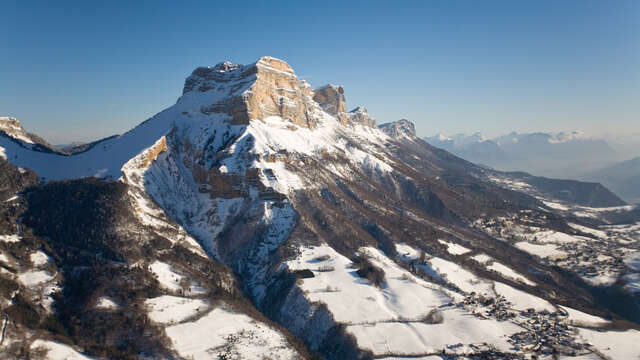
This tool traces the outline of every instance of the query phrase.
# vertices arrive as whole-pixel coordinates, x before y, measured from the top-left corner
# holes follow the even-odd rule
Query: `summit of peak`
[[[246,124],[253,120],[263,120],[275,116],[303,127],[313,128],[316,126],[320,110],[338,119],[343,125],[356,124],[375,126],[375,122],[363,107],[351,112],[347,111],[344,86],[329,84],[313,90],[307,82],[298,78],[290,65],[283,60],[268,56],[263,56],[253,63],[246,65],[236,64],[226,61],[213,66],[196,68],[184,83],[183,97],[177,102],[187,104],[194,110],[207,114],[226,114],[232,118],[231,124]]]
[[[24,146],[42,152],[57,152],[57,149],[43,139],[26,131],[18,120],[13,117],[0,117],[0,135],[4,135],[10,138]]]
[[[186,79],[183,94],[188,92],[195,91],[205,92],[219,87],[218,85],[222,83],[227,83],[235,81],[240,82],[244,80],[252,80],[252,75],[260,73],[279,73],[285,76],[297,78],[292,68],[284,61],[273,57],[266,56],[259,58],[256,62],[246,65],[238,64],[228,61],[224,61],[212,66],[202,66],[195,69],[190,76]]]
[[[272,116],[277,116],[304,127],[315,127],[315,121],[310,118],[308,108],[311,104],[311,91],[308,85],[298,79],[293,70],[285,61],[269,56],[259,58],[256,62],[246,65],[235,64],[230,62],[223,62],[211,67],[199,67],[186,79],[182,98],[178,101],[198,106],[200,111],[205,114],[226,114],[231,117],[233,124],[246,124],[253,120],[263,120]]]
[[[295,76],[295,73],[291,66],[285,61],[274,57],[268,56],[264,56],[256,61],[255,66],[262,70],[273,70],[285,72]]]
[[[13,117],[0,117],[0,131],[11,137],[16,139],[21,140],[27,143],[33,143],[33,141],[17,119]]]
[[[235,64],[229,61],[225,61],[217,64],[212,68],[215,71],[222,72],[226,72],[228,71],[237,69],[240,65],[239,64]]]
[[[15,126],[22,127],[20,123],[16,118],[12,117],[0,117],[0,128],[11,126]]]

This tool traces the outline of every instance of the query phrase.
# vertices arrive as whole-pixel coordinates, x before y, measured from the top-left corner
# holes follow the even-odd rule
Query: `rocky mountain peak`
[[[343,86],[327,85],[312,91],[310,85],[298,78],[291,66],[284,61],[273,57],[263,57],[254,63],[247,65],[234,64],[230,62],[223,62],[211,67],[198,67],[186,80],[181,101],[202,103],[200,111],[208,115],[215,113],[226,114],[231,117],[231,123],[236,125],[247,124],[252,120],[264,120],[272,116],[276,116],[302,127],[316,128],[318,111],[321,110],[337,118],[343,125],[352,124],[360,124],[375,127],[375,122],[362,107],[348,113],[346,106],[345,93]]]
[[[247,124],[252,120],[263,120],[272,116],[278,116],[297,125],[311,128],[315,127],[315,121],[308,115],[312,106],[310,87],[304,82],[299,80],[294,71],[285,61],[271,57],[263,57],[254,63],[247,65],[241,65],[228,62],[223,62],[211,67],[198,67],[186,80],[183,92],[183,97],[196,98],[200,101],[212,101],[202,104],[201,112],[206,114],[221,113],[229,115],[232,119],[232,124]],[[210,96],[202,97],[202,92]]]
[[[329,84],[313,90],[313,100],[319,104],[324,111],[336,117],[343,125],[352,124],[357,124],[375,127],[375,121],[368,113],[365,107],[359,107],[347,112],[345,93],[344,87]]]
[[[388,135],[393,138],[404,137],[409,137],[411,138],[416,136],[415,128],[414,124],[410,121],[406,119],[401,119],[394,122],[386,123],[380,125],[379,128]]]
[[[347,113],[347,118],[349,123],[354,124],[358,124],[367,126],[375,128],[376,126],[376,122],[374,118],[370,116],[366,108],[362,107],[357,107]]]
[[[12,117],[0,117],[0,137],[5,136],[12,140],[15,143],[22,147],[41,152],[56,153],[60,153],[57,149],[42,138],[25,130],[17,119]]]
[[[24,129],[21,124],[16,118],[10,117],[0,117],[0,131],[3,132],[9,136],[16,139],[21,140],[28,143],[33,143],[33,142],[28,133]]]
[[[332,115],[341,117],[340,120],[344,122],[347,118],[343,115],[346,113],[346,103],[343,86],[339,86],[328,84],[326,85],[314,90],[314,94],[313,98],[322,108],[326,112]]]

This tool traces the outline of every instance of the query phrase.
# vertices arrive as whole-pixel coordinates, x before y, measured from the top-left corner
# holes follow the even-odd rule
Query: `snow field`
[[[396,250],[398,254],[402,257],[407,260],[413,260],[418,259],[420,254],[419,251],[408,245],[403,243],[399,244],[396,244]]]
[[[567,211],[570,209],[568,206],[555,202],[549,201],[543,201],[544,204],[548,207],[556,210]]]
[[[381,254],[377,249],[367,248],[362,250],[372,256],[371,261],[385,271],[386,283],[380,288],[375,287],[367,280],[360,277],[352,266],[351,261],[326,245],[302,249],[302,254],[297,259],[287,262],[287,266],[292,270],[308,269],[314,272],[315,277],[304,279],[301,287],[310,301],[326,303],[336,321],[349,324],[358,323],[368,323],[401,319],[417,319],[425,315],[432,309],[448,302],[449,298],[434,289],[432,285],[412,275]],[[327,257],[329,260],[318,260]]]
[[[435,257],[428,261],[434,270],[449,282],[457,286],[461,290],[466,293],[474,292],[480,295],[492,297],[493,293],[491,282],[478,277],[470,271],[465,269],[461,266],[452,262],[439,258]]]
[[[43,270],[29,270],[18,275],[18,280],[26,286],[29,287],[33,287],[47,282],[53,280],[54,277],[47,271]]]
[[[607,331],[605,332],[591,329],[579,328],[579,335],[586,341],[595,347],[606,356],[612,359],[636,359],[640,358],[640,346],[637,345],[640,343],[640,331],[635,330],[619,331]]]
[[[99,309],[110,310],[114,310],[119,308],[119,305],[116,303],[111,299],[107,297],[100,297],[96,302],[96,303],[95,307]]]
[[[550,244],[534,244],[527,242],[519,242],[515,244],[517,248],[533,255],[537,256],[541,258],[554,257],[562,257],[567,255],[567,253],[563,251],[558,249],[556,245]]]
[[[491,265],[487,266],[487,269],[494,271],[498,273],[507,279],[511,279],[525,284],[531,286],[537,286],[536,283],[528,279],[519,273],[507,266],[501,263],[494,261]]]
[[[245,315],[236,313],[223,308],[216,308],[194,322],[187,322],[167,327],[164,331],[171,340],[174,348],[180,356],[190,358],[194,360],[217,360],[221,354],[236,355],[232,358],[253,359],[260,360],[265,358],[274,359],[290,359],[295,358],[295,353],[284,337],[280,333],[264,324],[260,323]]]
[[[336,321],[347,324],[347,330],[355,336],[360,347],[373,351],[376,356],[389,355],[420,355],[438,352],[447,347],[459,343],[467,344],[488,342],[506,351],[510,347],[506,340],[508,336],[523,329],[513,323],[479,319],[462,309],[446,307],[452,300],[442,288],[416,277],[394,262],[377,249],[369,247],[361,248],[360,252],[374,264],[384,270],[386,281],[379,289],[358,276],[347,259],[327,245],[301,249],[301,255],[296,259],[288,262],[287,266],[293,270],[310,269],[315,277],[303,279],[300,286],[309,300],[326,304]],[[487,293],[491,292],[491,284],[480,280],[455,264],[434,257],[438,270],[445,269],[444,273],[458,283],[468,284],[467,289],[477,290],[478,285],[485,286]],[[430,324],[423,322],[424,317],[430,310],[439,308],[444,320],[441,324]],[[417,258],[419,252],[404,244],[397,246],[398,252],[407,258]],[[475,351],[466,346],[447,351]]]
[[[605,239],[607,237],[607,233],[604,231],[591,228],[584,226],[578,224],[568,223],[569,226],[579,231],[593,235],[599,238]]]
[[[459,309],[450,309],[442,311],[444,320],[441,324],[411,323],[385,323],[354,325],[348,326],[347,330],[356,336],[359,347],[371,350],[374,354],[379,355],[391,354],[396,355],[406,355],[435,354],[452,345],[463,344],[488,343],[503,351],[509,351],[511,346],[507,341],[509,335],[521,331],[521,327],[509,322],[500,322],[493,320],[482,320]]]
[[[463,246],[456,243],[448,242],[440,239],[437,241],[446,246],[447,246],[447,250],[450,254],[455,255],[462,255],[467,253],[471,251],[471,250]]]
[[[603,326],[611,322],[598,316],[591,315],[575,309],[568,307],[562,306],[558,306],[567,313],[567,318],[571,324],[578,326]]]
[[[181,322],[187,319],[207,311],[209,307],[209,303],[205,300],[180,297],[168,295],[164,295],[146,300],[145,303],[149,311],[149,316],[151,320],[161,324],[169,324]]]
[[[40,349],[44,350],[46,353],[46,359],[51,360],[90,360],[90,358],[78,352],[71,347],[67,345],[51,341],[38,339],[31,344],[31,350]]]
[[[21,237],[17,235],[13,234],[15,235],[0,235],[0,241],[12,243],[10,242],[19,242],[21,239]]]
[[[521,311],[525,311],[530,308],[532,308],[537,311],[541,311],[545,310],[551,312],[555,312],[558,310],[550,303],[543,299],[525,292],[512,287],[506,284],[498,282],[494,282],[495,292],[496,293],[505,297],[505,299],[511,303],[511,308]]]
[[[261,180],[265,186],[272,187],[278,192],[286,194],[294,190],[313,186],[312,182],[302,179],[297,175],[287,169],[283,161],[265,161],[267,157],[281,154],[282,152],[313,157],[322,157],[324,153],[340,154],[346,157],[349,162],[359,168],[371,170],[381,173],[387,173],[392,171],[392,167],[385,162],[377,148],[387,141],[388,137],[381,130],[359,125],[351,126],[342,126],[333,116],[320,111],[315,114],[318,126],[313,129],[298,126],[277,116],[268,117],[262,121],[252,121],[241,136],[236,140],[236,144],[242,144],[246,138],[253,139],[253,143],[249,151],[260,156],[258,161],[254,161],[252,166],[263,170]],[[226,172],[235,172],[239,167],[237,158],[233,157],[223,161],[223,166]],[[353,146],[352,142],[347,139],[359,138],[364,149]],[[341,170],[330,165],[329,170],[340,176],[344,175]],[[268,169],[273,172],[273,176],[265,176],[264,171]]]
[[[445,279],[455,285],[463,291],[467,293],[473,292],[488,297],[495,297],[496,294],[504,296],[506,300],[512,304],[511,308],[522,311],[532,308],[538,311],[546,310],[550,312],[555,312],[556,308],[551,304],[545,300],[514,288],[508,285],[498,282],[494,282],[479,277],[457,264],[440,258],[434,257],[429,261],[433,269]],[[407,253],[416,252],[407,245],[403,245],[398,251],[407,252]],[[506,275],[513,276],[512,272],[518,274],[506,266],[504,267],[509,270],[499,269],[505,271]],[[480,257],[480,260],[484,260],[490,257],[485,254],[479,254],[474,257]],[[492,264],[500,264],[495,262]]]
[[[491,283],[479,278],[469,271],[462,268],[458,265],[439,258],[432,258],[429,262],[433,268],[444,276],[444,278],[458,286],[462,290],[468,292],[481,290],[480,293],[497,294],[505,297],[513,310],[524,311],[531,308],[539,312],[544,310],[552,313],[558,311],[554,305],[543,299],[499,282],[493,282],[494,291],[486,285]],[[640,341],[640,332],[636,330],[628,330],[623,332],[607,331],[599,331],[590,329],[578,328],[579,336],[591,344],[599,351],[612,359],[635,359],[640,357],[640,348],[634,345]],[[407,350],[416,351],[419,346],[412,348],[412,344],[420,344],[420,338],[410,332],[402,333],[403,329],[384,329],[380,327],[391,324],[376,324],[365,329],[365,325],[347,327],[352,332],[360,331],[361,335],[357,337],[359,344],[382,354],[389,349],[406,352],[400,354],[410,355]],[[607,324],[608,320],[567,307],[561,307],[567,314],[567,320],[571,326],[580,326],[599,327]],[[632,291],[640,291],[640,273],[627,275],[625,279],[628,283],[627,288]],[[413,259],[417,258],[418,251],[405,244],[397,245],[398,252],[406,258]],[[566,234],[559,235],[549,232],[551,239],[563,241],[578,241]],[[486,255],[482,254],[471,257],[481,263],[489,260]],[[504,346],[503,338],[486,340],[499,346]],[[384,330],[394,334],[390,341],[383,338]],[[586,355],[578,358],[591,359],[599,359],[599,356]],[[451,310],[443,310],[443,314],[445,318],[443,324],[447,324],[447,314]],[[438,333],[428,337],[430,341],[437,338]],[[500,324],[517,325],[507,322],[501,322]],[[438,347],[444,344],[435,343]],[[486,329],[485,324],[478,324],[482,326]],[[426,334],[420,331],[420,335]],[[468,339],[474,339],[471,335]]]
[[[493,260],[493,258],[486,254],[482,253],[471,257],[471,259],[472,259],[479,263],[484,265],[485,264]]]
[[[585,238],[578,239],[574,236],[559,232],[548,230],[534,234],[538,238],[538,242],[546,244],[549,243],[563,244],[564,243],[572,243],[580,241]]]
[[[193,295],[202,294],[207,293],[206,289],[194,284],[184,276],[174,272],[171,265],[158,261],[154,261],[148,268],[156,275],[161,286],[166,289],[175,292],[179,292],[182,288],[181,283],[187,281],[189,285],[188,292]]]
[[[49,256],[44,253],[45,252],[39,251],[33,252],[35,253],[30,254],[30,260],[33,264],[33,265],[37,267],[46,265],[50,260]]]

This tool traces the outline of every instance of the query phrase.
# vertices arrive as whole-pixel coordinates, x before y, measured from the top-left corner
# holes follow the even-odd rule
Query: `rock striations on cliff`
[[[327,85],[313,91],[305,80],[299,80],[292,68],[284,61],[271,57],[262,57],[257,62],[247,65],[241,65],[224,62],[211,67],[198,67],[186,81],[182,95],[190,98],[190,93],[201,93],[194,96],[199,97],[204,93],[216,92],[228,94],[202,106],[201,111],[206,114],[223,113],[230,116],[234,125],[248,124],[251,120],[262,120],[276,116],[302,127],[311,128],[316,127],[316,120],[312,115],[318,105],[326,112],[338,117],[345,126],[348,122],[344,90],[342,86]]]

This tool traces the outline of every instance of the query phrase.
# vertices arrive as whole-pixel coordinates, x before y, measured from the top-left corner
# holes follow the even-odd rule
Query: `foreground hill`
[[[590,199],[593,186],[571,185],[575,196],[562,198],[565,183],[525,183],[520,175],[490,171],[464,161],[417,138],[408,120],[377,127],[364,108],[347,111],[344,88],[330,85],[313,90],[282,60],[266,57],[248,65],[226,63],[196,69],[188,78],[178,102],[122,136],[108,138],[72,155],[41,152],[10,134],[0,138],[0,154],[13,175],[7,181],[10,185],[30,174],[23,184],[6,188],[7,218],[5,233],[8,261],[16,261],[4,278],[18,285],[6,293],[6,324],[13,324],[10,353],[31,352],[48,347],[50,358],[60,346],[92,357],[287,358],[318,356],[329,359],[420,357],[430,356],[502,358],[549,355],[625,358],[639,355],[632,342],[640,340],[635,259],[638,242],[638,225],[606,225],[623,217],[629,222],[640,219],[632,207],[593,208],[579,202],[622,201],[605,196]],[[38,271],[48,290],[33,295],[19,280],[25,271]],[[26,304],[40,317],[48,316],[59,325],[48,327],[42,320],[28,320],[8,310],[17,303]],[[103,311],[122,311],[113,332]],[[30,262],[32,247],[54,261]],[[79,338],[86,327],[93,329],[88,341]]]

